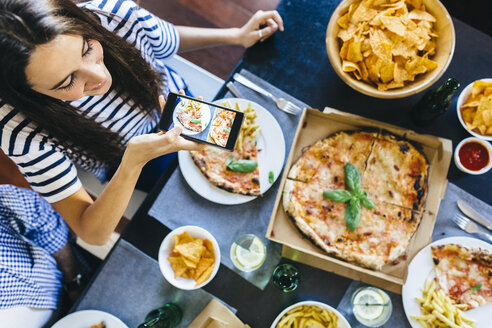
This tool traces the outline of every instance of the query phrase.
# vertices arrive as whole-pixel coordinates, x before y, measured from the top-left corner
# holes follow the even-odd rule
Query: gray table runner
[[[96,278],[91,287],[78,305],[76,311],[82,310],[95,309],[111,313],[120,319],[131,328],[137,327],[144,319],[148,312],[169,302],[177,303],[183,311],[183,319],[179,327],[186,327],[203,309],[214,296],[201,289],[189,291],[180,290],[169,284],[162,275],[157,262],[124,240],[120,240]]]
[[[492,207],[452,183],[448,183],[445,197],[441,202],[433,233],[433,240],[456,236],[465,236],[479,238],[479,236],[467,234],[456,226],[452,219],[457,212],[461,213],[455,202],[459,199],[466,201],[478,212],[486,217],[492,213]],[[357,281],[353,281],[350,285],[339,304],[337,308],[347,319],[353,328],[361,328],[365,327],[358,322],[355,318],[352,311],[350,301],[353,292],[358,288],[367,285]],[[383,327],[388,328],[406,328],[410,326],[403,309],[401,296],[394,293],[388,292],[393,304],[393,312],[391,318]]]
[[[221,262],[261,289],[267,285],[274,267],[279,261],[281,257],[281,246],[269,241],[264,237],[266,232],[279,184],[279,178],[275,183],[263,196],[244,204],[236,205],[222,205],[211,202],[203,198],[192,190],[184,179],[178,168],[172,175],[157,198],[149,212],[150,215],[171,229],[186,225],[195,225],[200,226],[212,233],[219,243],[221,254]],[[252,233],[261,238],[267,247],[267,259],[261,268],[253,272],[245,273],[235,269],[229,257],[230,247],[236,237],[245,233]],[[236,83],[234,84],[244,98],[257,103],[265,108],[275,117],[282,129],[286,145],[285,159],[287,158],[297,126],[299,116],[289,115],[277,109],[275,104],[269,99]],[[302,108],[308,106],[247,71],[241,70],[242,74],[276,96],[284,98],[294,102]],[[235,97],[229,92],[225,97]]]

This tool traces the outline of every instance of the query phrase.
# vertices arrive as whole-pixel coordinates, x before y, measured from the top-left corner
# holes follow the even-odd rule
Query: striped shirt
[[[51,203],[64,199],[79,190],[81,186],[74,163],[94,173],[101,180],[105,178],[107,168],[101,165],[97,168],[90,170],[83,162],[73,163],[66,155],[63,148],[49,139],[34,123],[29,121],[16,109],[0,100],[0,147],[17,165],[28,181],[33,189]],[[173,25],[158,18],[129,0],[92,0],[79,5],[95,12],[106,29],[114,32],[140,50],[143,57],[162,78],[164,82],[162,88],[164,94],[170,91],[177,91],[184,86],[184,82],[164,65],[162,60],[177,53],[179,45],[179,34]],[[157,109],[152,117],[146,116],[132,106],[132,102],[124,100],[117,91],[110,89],[106,94],[97,96],[88,96],[69,103],[87,117],[92,117],[103,126],[122,135],[126,146],[129,139],[135,136],[151,132],[157,124],[159,118]]]
[[[40,197],[32,190],[19,188],[9,185],[0,185],[0,310],[16,306],[25,306],[37,308],[56,309],[62,284],[62,273],[58,270],[56,261],[51,255],[62,249],[67,242],[68,236],[68,228],[61,216],[53,210],[50,204]]]

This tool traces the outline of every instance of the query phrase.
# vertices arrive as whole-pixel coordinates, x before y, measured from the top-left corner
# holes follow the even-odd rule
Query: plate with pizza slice
[[[492,245],[481,240],[469,237],[451,237],[436,241],[423,248],[412,260],[409,266],[407,279],[402,290],[402,301],[407,318],[413,328],[419,328],[423,326],[414,318],[424,314],[417,298],[422,298],[424,287],[432,281],[438,293],[445,294],[441,296],[449,297],[464,312],[464,316],[475,321],[475,328],[482,328],[490,327],[490,314],[492,310]]]
[[[245,116],[234,151],[230,152],[210,146],[199,152],[179,151],[178,156],[180,169],[185,179],[192,189],[206,199],[219,204],[230,205],[246,203],[265,193],[275,182],[280,175],[284,164],[285,156],[285,141],[280,125],[269,111],[260,105],[245,99],[237,98],[218,99],[214,103],[244,112]],[[219,113],[215,113],[211,125],[216,124],[220,127],[221,122],[228,122]],[[221,137],[212,133],[209,137],[214,139],[216,144]]]

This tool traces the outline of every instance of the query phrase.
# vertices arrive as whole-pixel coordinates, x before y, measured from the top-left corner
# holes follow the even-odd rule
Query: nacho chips
[[[340,29],[337,36],[341,41],[340,56],[342,60],[342,70],[355,78],[366,82],[377,87],[381,91],[404,87],[406,83],[414,81],[417,75],[431,71],[438,67],[438,63],[430,59],[435,53],[435,40],[437,36],[433,29],[433,23],[437,20],[426,9],[421,0],[363,0],[349,6],[349,10],[336,21]]]
[[[213,244],[210,240],[191,237],[186,231],[183,234],[174,236],[174,247],[168,259],[176,278],[181,277],[196,280],[196,287],[206,281],[210,276],[213,270],[215,259]]]
[[[478,80],[474,82],[471,93],[460,109],[462,118],[468,129],[473,131],[482,135],[492,135],[492,82],[487,82]]]

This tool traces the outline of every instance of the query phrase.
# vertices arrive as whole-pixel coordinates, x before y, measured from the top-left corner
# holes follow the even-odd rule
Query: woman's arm
[[[279,29],[283,32],[283,22],[281,17],[276,10],[263,12],[262,10],[254,14],[246,24],[240,28],[216,29],[218,28],[202,28],[182,26],[176,26],[180,37],[179,51],[183,52],[197,49],[222,45],[240,45],[245,47],[249,47],[255,44],[256,42],[265,40]]]
[[[162,155],[180,150],[201,150],[204,146],[180,137],[181,129],[177,127],[165,133],[140,135],[131,139],[124,154],[120,165],[112,178],[99,197],[94,202],[84,188],[79,189],[76,193],[52,205],[61,215],[76,235],[88,243],[99,245],[105,244],[123,215],[131,196],[143,166],[152,159]]]

